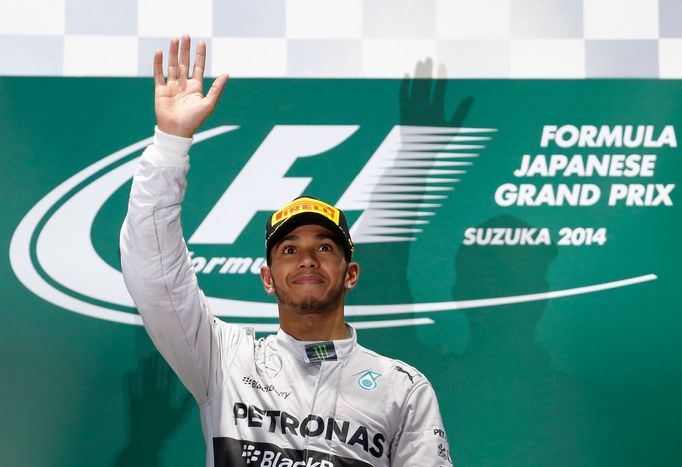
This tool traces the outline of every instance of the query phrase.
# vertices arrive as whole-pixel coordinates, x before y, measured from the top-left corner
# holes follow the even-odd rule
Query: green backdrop
[[[416,211],[433,213],[411,241],[358,243],[356,256],[363,270],[360,283],[347,302],[355,308],[361,344],[416,366],[430,379],[438,395],[455,463],[460,466],[677,465],[682,457],[682,338],[679,229],[682,225],[676,184],[682,177],[682,160],[676,143],[654,144],[667,125],[676,132],[682,124],[682,87],[679,81],[639,80],[461,80],[455,81],[232,79],[219,106],[202,130],[224,125],[240,127],[195,145],[183,218],[186,235],[191,236],[276,125],[335,125],[358,126],[347,139],[320,155],[297,159],[285,176],[312,178],[304,191],[335,203],[396,126],[451,127],[451,134],[472,135],[472,129],[495,129],[478,142],[466,166],[422,166],[436,178],[449,176],[432,170],[466,169],[451,186],[432,207],[415,207]],[[1,78],[0,83],[0,154],[3,213],[0,230],[2,252],[0,355],[0,449],[3,466],[174,466],[203,465],[205,450],[196,406],[161,360],[141,327],[73,311],[88,304],[135,320],[135,309],[88,291],[88,276],[97,284],[97,271],[82,271],[81,250],[52,235],[49,245],[59,253],[49,266],[41,261],[39,237],[49,238],[49,221],[70,199],[141,153],[139,149],[97,169],[55,197],[35,222],[21,249],[17,226],[48,193],[110,154],[151,136],[154,123],[151,79]],[[514,177],[524,154],[563,154],[587,161],[589,154],[656,155],[650,174]],[[591,206],[499,206],[494,193],[506,183],[543,186],[590,184],[601,188],[602,198]],[[618,126],[650,125],[654,141],[625,147],[540,146],[544,127],[551,125],[613,130]],[[97,256],[114,270],[118,269],[118,231],[125,213],[129,181],[109,193],[89,225],[89,237]],[[255,273],[223,273],[199,272],[200,283],[209,297],[262,302],[272,311]],[[259,210],[233,243],[188,244],[195,257],[261,258],[263,226],[267,213]],[[465,231],[469,229],[548,229],[549,245],[464,245]],[[614,184],[653,186],[658,206],[607,205],[607,194]],[[39,287],[30,291],[20,269],[31,263],[44,284],[81,305],[56,306]],[[271,328],[277,321],[271,316],[237,316],[232,320]],[[9,261],[12,237],[29,262],[23,265]],[[51,272],[71,267],[81,283],[74,285]],[[373,305],[403,305],[378,316]],[[394,320],[418,319],[413,326],[392,326]],[[425,130],[427,146],[437,140],[432,129]],[[351,222],[360,217],[362,209],[348,211]],[[569,244],[560,245],[562,227]]]

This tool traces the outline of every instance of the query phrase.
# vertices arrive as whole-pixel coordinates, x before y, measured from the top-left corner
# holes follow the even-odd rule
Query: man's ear
[[[260,272],[261,279],[265,290],[268,295],[273,295],[275,291],[274,284],[272,277],[271,272],[269,267],[265,265],[261,267]]]
[[[359,264],[354,262],[350,262],[347,269],[344,282],[344,285],[347,290],[353,289],[356,285],[359,278],[360,268]]]

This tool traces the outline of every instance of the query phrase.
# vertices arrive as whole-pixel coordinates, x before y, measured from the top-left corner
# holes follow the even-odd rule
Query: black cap
[[[265,234],[267,259],[270,263],[270,249],[290,232],[301,225],[315,224],[320,225],[328,229],[336,236],[344,250],[346,260],[350,261],[354,252],[354,248],[344,213],[335,207],[313,197],[305,195],[295,199],[268,218]]]

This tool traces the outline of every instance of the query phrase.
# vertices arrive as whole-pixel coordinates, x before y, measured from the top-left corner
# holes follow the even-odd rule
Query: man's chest
[[[238,444],[247,440],[260,453],[249,465],[290,465],[284,461],[277,464],[257,463],[255,459],[272,458],[279,453],[281,459],[300,459],[296,462],[308,462],[306,456],[313,460],[335,462],[331,464],[310,464],[319,466],[346,465],[388,465],[389,444],[394,434],[393,422],[396,407],[391,406],[390,387],[381,380],[381,373],[352,360],[311,363],[295,361],[275,352],[256,358],[236,358],[218,398],[210,404],[214,440],[221,437],[231,450],[241,447],[245,458],[250,455],[248,445]]]

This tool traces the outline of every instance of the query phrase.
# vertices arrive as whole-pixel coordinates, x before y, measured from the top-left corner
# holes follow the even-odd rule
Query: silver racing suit
[[[451,465],[448,445],[434,391],[424,376],[405,363],[379,355],[359,345],[355,331],[348,325],[348,338],[325,342],[305,342],[296,340],[281,330],[277,334],[258,339],[241,327],[223,322],[212,315],[198,283],[183,237],[180,220],[181,206],[185,191],[191,139],[164,134],[157,129],[153,144],[144,151],[134,176],[127,215],[121,234],[121,255],[124,280],[154,343],[199,404],[207,451],[206,466],[303,467],[397,466],[431,467]]]

